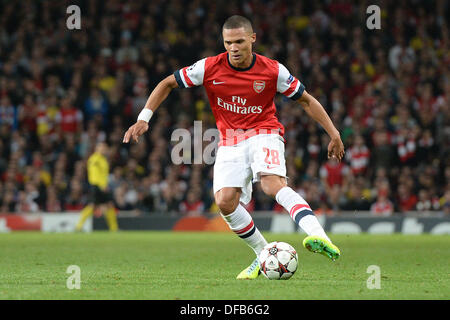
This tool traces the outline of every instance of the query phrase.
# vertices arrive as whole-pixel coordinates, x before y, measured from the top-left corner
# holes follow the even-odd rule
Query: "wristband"
[[[153,114],[153,111],[147,108],[144,108],[140,113],[138,116],[137,120],[142,120],[148,122],[151,118]]]

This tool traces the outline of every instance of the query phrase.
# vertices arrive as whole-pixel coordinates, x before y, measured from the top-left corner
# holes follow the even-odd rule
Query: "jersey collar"
[[[227,53],[227,61],[229,66],[233,69],[237,71],[247,71],[251,69],[254,65],[256,61],[256,54],[252,52],[253,58],[252,62],[250,66],[246,68],[239,68],[235,67],[230,63],[229,58],[228,51]]]

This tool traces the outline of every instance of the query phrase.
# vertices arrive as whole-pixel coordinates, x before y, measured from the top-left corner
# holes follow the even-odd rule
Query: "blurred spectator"
[[[372,137],[374,146],[371,153],[373,156],[371,160],[375,169],[382,168],[390,168],[394,162],[395,156],[394,149],[392,143],[392,135],[386,130],[385,121],[384,119],[376,119],[374,131]]]
[[[59,129],[62,135],[65,136],[72,133],[80,134],[83,128],[82,126],[83,118],[83,113],[72,105],[70,98],[66,97],[61,100],[61,108],[57,117],[59,125]]]
[[[418,194],[418,200],[416,204],[416,210],[422,212],[426,212],[435,210],[439,209],[439,200],[431,195],[430,196],[430,191],[426,189],[421,189]]]
[[[392,215],[394,211],[394,207],[392,202],[388,199],[387,194],[388,194],[387,190],[382,189],[378,191],[378,194],[375,202],[371,205],[370,210],[370,212],[377,216],[388,216]]]
[[[398,185],[397,191],[398,197],[397,201],[398,205],[398,208],[397,208],[399,212],[405,212],[414,210],[416,207],[417,200],[417,196],[413,194],[411,188],[407,185],[402,183]]]
[[[14,192],[11,190],[7,190],[3,192],[3,198],[2,200],[0,212],[3,213],[14,213],[16,209],[16,200],[14,196]]]
[[[15,107],[11,102],[10,98],[6,95],[0,99],[0,125],[6,125],[4,126],[10,130],[17,129],[18,123],[18,116],[17,111]]]
[[[450,215],[450,189],[447,189],[447,190],[442,198],[441,197],[440,204],[442,208],[444,213],[448,215],[449,213]]]
[[[132,205],[129,201],[127,197],[128,189],[127,183],[126,182],[122,182],[114,191],[114,201],[116,204],[117,209],[122,210],[129,210],[134,209]]]
[[[64,200],[64,210],[69,211],[81,211],[85,205],[87,200],[85,194],[84,196],[82,184],[78,181],[76,180],[72,180],[69,191],[66,198]]]
[[[47,189],[46,199],[45,206],[45,211],[50,212],[61,212],[63,208],[59,199],[58,200],[58,195],[56,187],[50,185]]]
[[[24,130],[26,134],[35,134],[37,127],[37,106],[34,98],[32,94],[27,94],[24,98],[24,102],[18,108],[18,119],[20,128]]]
[[[349,173],[349,169],[346,164],[342,162],[338,162],[334,159],[330,159],[322,165],[319,172],[322,181],[328,190],[332,187],[337,184],[337,185],[342,186],[346,182],[345,180]]]
[[[365,187],[359,183],[352,183],[349,185],[349,189],[346,195],[346,202],[339,207],[345,211],[367,211],[371,209],[371,204],[370,202],[363,193]]]
[[[350,168],[354,176],[355,175],[363,175],[366,173],[370,158],[370,152],[368,148],[365,144],[364,139],[362,135],[357,135],[354,137],[354,141],[352,145],[346,152],[346,156],[347,160],[350,164]]]
[[[165,212],[177,212],[179,209],[179,204],[180,202],[176,194],[176,189],[174,188],[167,187],[162,190],[162,194],[161,201],[158,206],[157,205],[158,210]],[[172,185],[172,187],[176,187],[174,186]]]
[[[34,201],[33,197],[28,196],[26,192],[24,191],[20,191],[19,190],[17,203],[15,208],[15,212],[30,213],[38,212],[39,208],[38,204]]]
[[[200,214],[204,211],[205,207],[203,201],[201,201],[200,196],[198,190],[190,190],[187,194],[186,200],[180,203],[180,212],[185,215],[191,215]]]
[[[99,89],[94,87],[90,91],[90,93],[84,104],[84,109],[86,118],[90,119],[94,119],[99,127],[104,128],[107,124],[108,114],[109,108],[107,100],[104,97],[102,93]]]

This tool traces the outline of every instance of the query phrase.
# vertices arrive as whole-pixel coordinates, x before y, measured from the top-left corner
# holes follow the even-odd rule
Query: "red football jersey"
[[[174,75],[180,88],[186,88],[203,85],[206,90],[211,108],[216,120],[216,124],[220,134],[220,145],[233,145],[256,134],[269,133],[275,133],[284,136],[284,126],[277,120],[274,98],[278,91],[287,97],[296,100],[300,98],[304,91],[305,87],[298,79],[291,75],[287,68],[275,60],[253,53],[253,61],[248,68],[243,69],[232,66],[228,59],[228,53],[225,52],[216,56],[205,58],[188,67],[175,71]]]

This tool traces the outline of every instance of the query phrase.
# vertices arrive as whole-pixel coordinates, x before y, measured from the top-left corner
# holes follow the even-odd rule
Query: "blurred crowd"
[[[203,88],[175,89],[151,119],[149,132],[137,143],[123,144],[122,139],[127,128],[134,123],[151,90],[167,75],[202,58],[224,52],[220,28],[227,17],[237,13],[249,17],[257,35],[254,51],[280,61],[306,86],[306,90],[321,102],[340,131],[346,148],[345,160],[340,163],[327,160],[328,135],[305,112],[299,104],[278,94],[275,101],[281,122],[286,126],[286,154],[289,185],[306,199],[317,214],[338,214],[344,211],[370,211],[377,216],[398,213],[436,211],[450,213],[450,91],[449,2],[444,0],[428,1],[379,1],[381,12],[381,29],[369,30],[366,25],[366,6],[375,3],[364,1],[338,1],[255,0],[241,1],[174,0],[0,1],[0,213],[79,211],[87,202],[86,161],[97,141],[106,141],[110,148],[109,156],[111,171],[109,187],[119,210],[135,210],[145,214],[164,211],[182,215],[217,211],[212,194],[212,164],[174,164],[170,156],[174,145],[171,136],[175,129],[184,128],[193,132],[194,120],[201,120],[203,131],[216,126]],[[246,207],[251,211],[270,210],[283,211],[274,200],[264,195],[259,185],[255,184],[252,202]],[[68,30],[66,7],[76,3],[81,9],[81,30]]]

